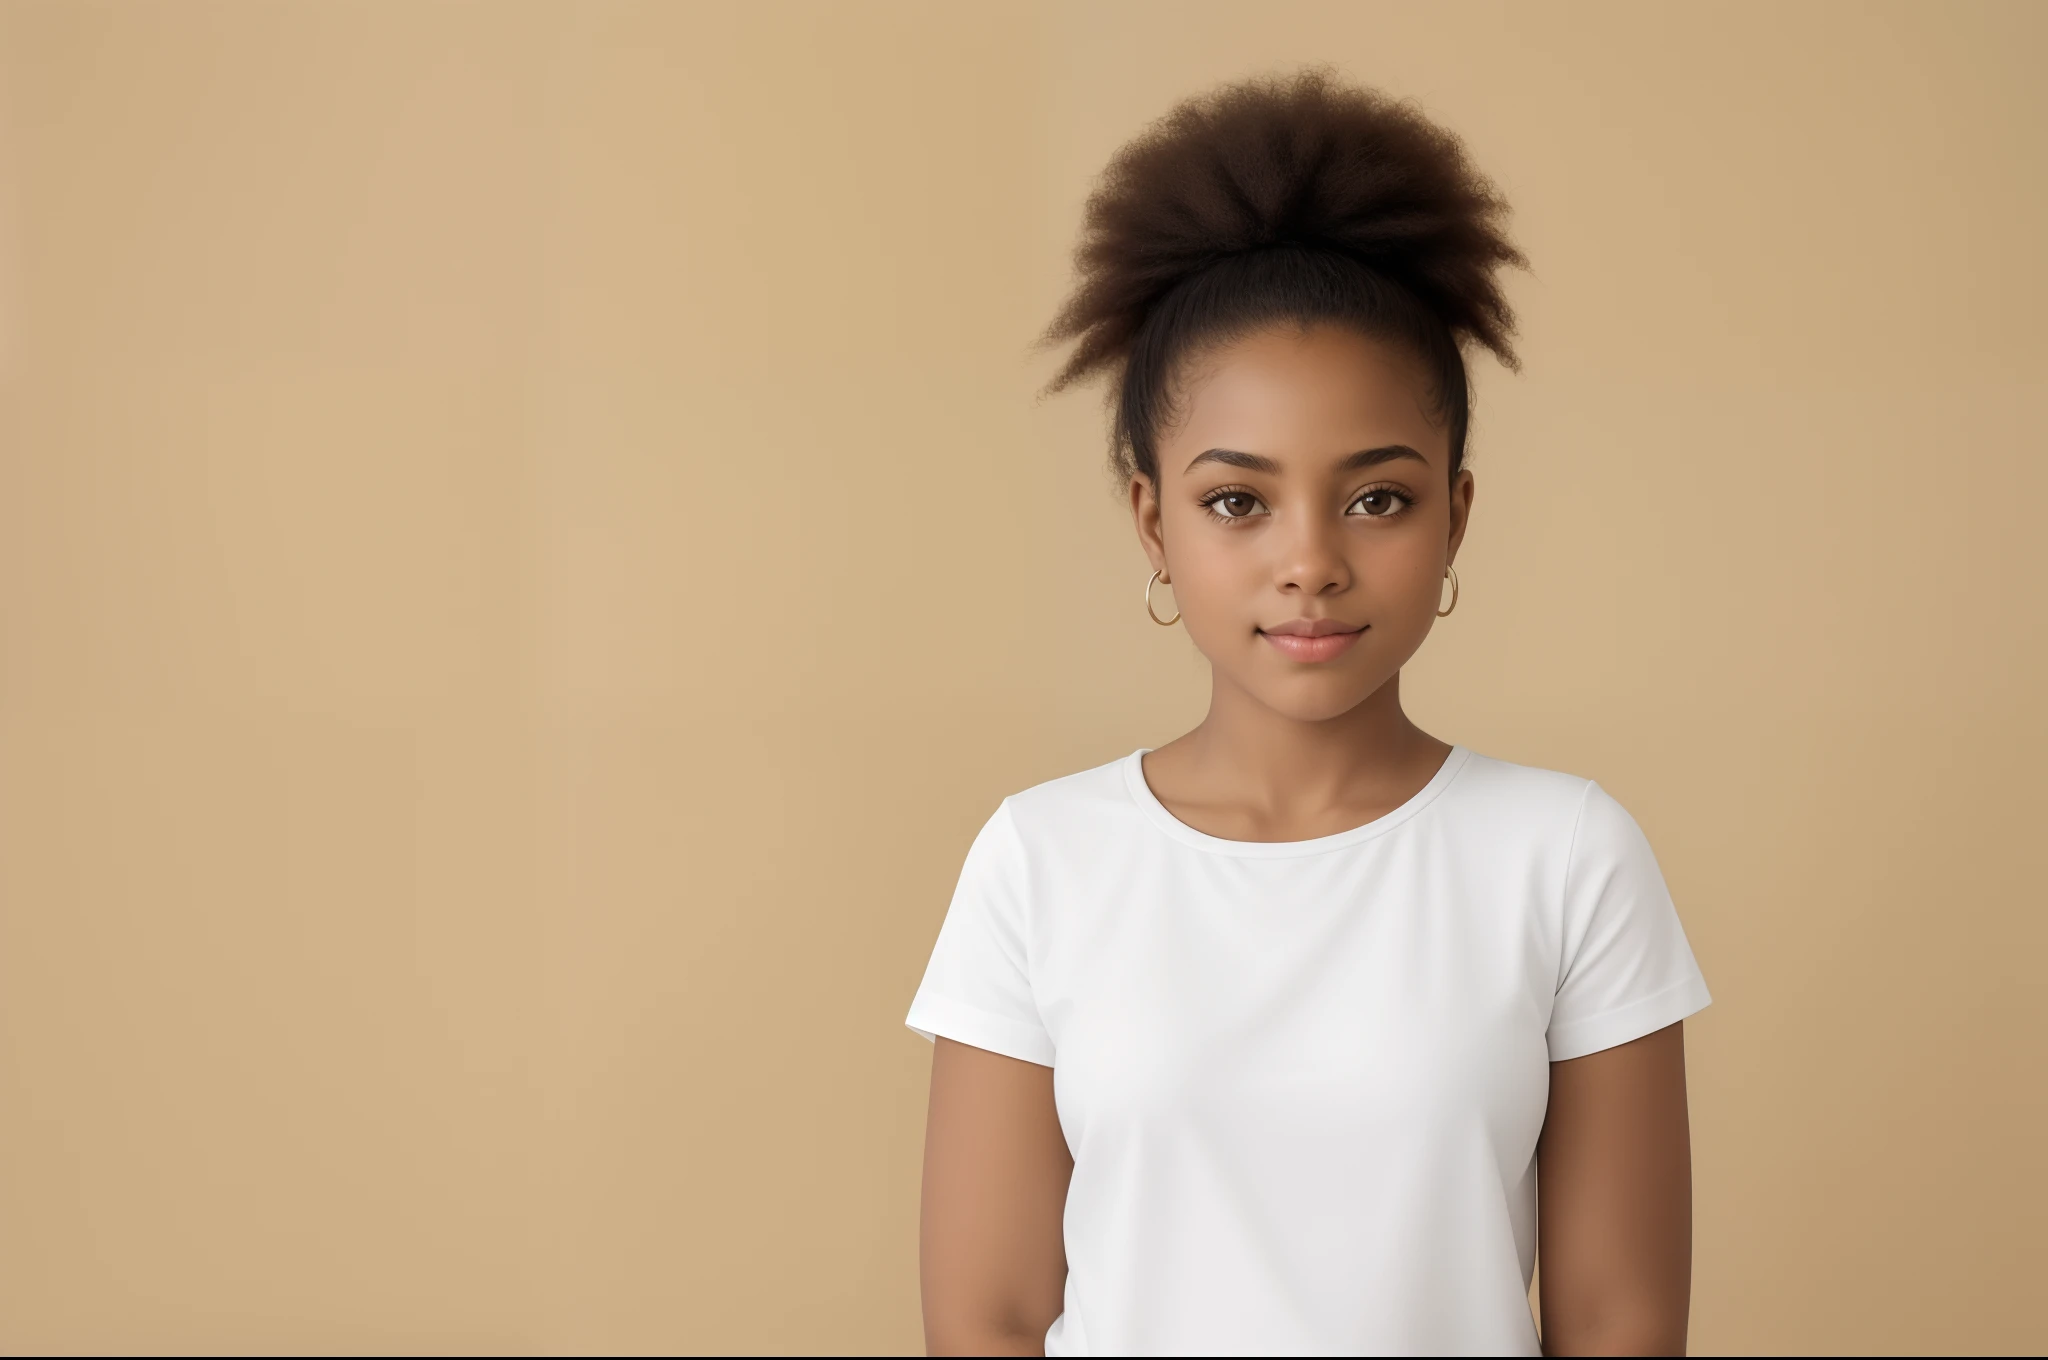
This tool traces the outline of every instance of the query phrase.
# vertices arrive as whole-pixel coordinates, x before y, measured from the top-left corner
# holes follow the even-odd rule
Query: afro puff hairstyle
[[[1310,67],[1291,77],[1265,77],[1229,84],[1181,103],[1115,153],[1086,204],[1082,236],[1073,256],[1079,283],[1038,343],[1076,342],[1074,351],[1043,392],[1048,396],[1100,371],[1111,374],[1111,467],[1126,486],[1135,474],[1157,481],[1156,440],[1173,416],[1174,377],[1193,354],[1273,324],[1335,322],[1407,347],[1425,365],[1436,415],[1448,424],[1453,476],[1463,462],[1471,403],[1462,347],[1475,342],[1514,369],[1513,315],[1495,277],[1500,266],[1528,263],[1504,235],[1507,203],[1467,160],[1461,141],[1404,102],[1343,82],[1328,67]]]

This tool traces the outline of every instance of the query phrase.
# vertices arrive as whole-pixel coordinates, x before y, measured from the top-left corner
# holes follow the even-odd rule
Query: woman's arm
[[[935,1042],[924,1162],[921,1219],[921,1283],[927,1351],[932,1355],[1041,1355],[1046,1330],[1062,1311],[1066,1269],[1061,1220],[1073,1164],[1055,1110],[1052,1068],[999,1055],[940,1037]]]
[[[1632,1042],[1552,1065],[1548,1111],[1538,1147],[1540,1312],[1544,1355],[1683,1355],[1686,1341],[1691,1265],[1691,1189],[1689,1136],[1681,1024],[1674,1024]]]

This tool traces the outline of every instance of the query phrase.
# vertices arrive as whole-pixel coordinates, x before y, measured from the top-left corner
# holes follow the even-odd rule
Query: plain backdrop
[[[1144,620],[1144,563],[1105,474],[1098,395],[1035,399],[1055,360],[1031,344],[1065,293],[1081,200],[1112,149],[1179,99],[1225,80],[1318,62],[1407,97],[1460,133],[1514,205],[1524,372],[1475,363],[1477,501],[1458,612],[1440,624],[1403,685],[1425,727],[1491,755],[1597,777],[1648,829],[1717,1001],[1688,1027],[1697,1181],[1696,1352],[2040,1351],[2048,1052],[2043,1006],[2048,288],[2048,7],[2037,3],[592,3],[8,3],[0,4],[0,1347],[8,1351],[915,1351],[917,1183],[929,1048],[901,1025],[969,838],[1004,794],[1174,737],[1202,714],[1208,674],[1182,633]]]

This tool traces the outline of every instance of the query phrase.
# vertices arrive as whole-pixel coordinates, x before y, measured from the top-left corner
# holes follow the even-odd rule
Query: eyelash
[[[1216,510],[1215,506],[1223,500],[1237,496],[1258,500],[1258,494],[1250,488],[1232,485],[1215,489],[1201,498],[1198,504],[1216,522],[1231,524],[1258,517],[1253,515],[1226,515]],[[1390,520],[1400,517],[1413,507],[1414,499],[1399,487],[1388,485],[1373,485],[1361,489],[1347,504],[1347,510],[1368,495],[1378,494],[1387,495],[1400,502],[1399,508],[1382,515],[1366,515],[1360,517],[1378,520]]]

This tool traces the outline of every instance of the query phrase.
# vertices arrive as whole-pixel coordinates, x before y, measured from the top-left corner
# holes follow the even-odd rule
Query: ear
[[[1155,570],[1165,573],[1167,568],[1160,503],[1156,485],[1144,473],[1133,474],[1129,489],[1132,514],[1139,541],[1151,565]]]
[[[1454,561],[1467,528],[1474,495],[1474,480],[1472,471],[1462,467],[1451,485],[1449,538],[1446,563]]]

